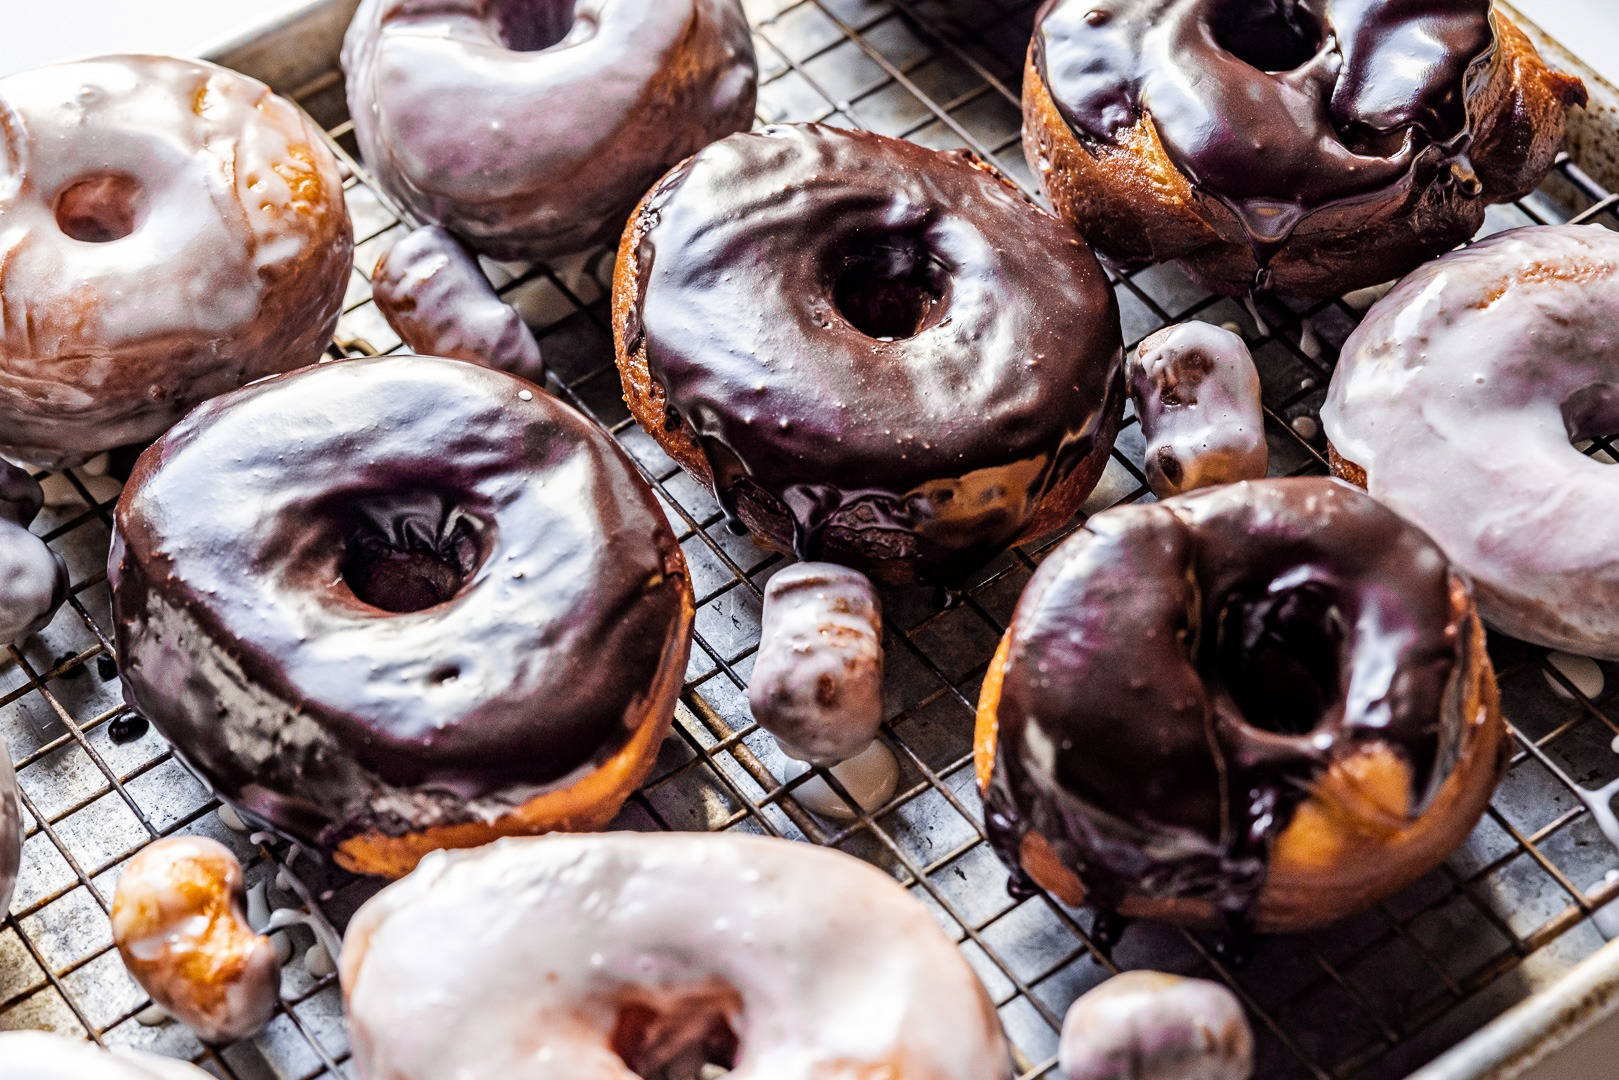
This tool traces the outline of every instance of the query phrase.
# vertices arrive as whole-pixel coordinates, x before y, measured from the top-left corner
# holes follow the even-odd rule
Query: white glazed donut
[[[1515,637],[1584,655],[1619,660],[1619,467],[1586,457],[1572,443],[1619,430],[1619,234],[1595,225],[1525,228],[1493,237],[1419,268],[1380,301],[1346,343],[1321,416],[1340,472],[1427,532],[1475,582],[1479,609],[1489,622]]]
[[[510,839],[470,852],[431,854],[414,873],[365,904],[349,926],[340,966],[356,1067],[362,1080],[633,1080],[664,1068],[710,1061],[729,1067],[728,1080],[1011,1080],[1010,1057],[994,1008],[970,967],[924,908],[882,872],[837,851],[737,834],[616,834]]]
[[[128,1050],[105,1051],[89,1043],[36,1031],[0,1032],[0,1076],[7,1080],[209,1080],[209,1074],[187,1063]]]
[[[202,62],[154,56],[113,56],[37,69],[0,79],[0,449],[17,458],[52,467],[75,463],[105,449],[152,440],[198,403],[254,379],[315,362],[331,339],[352,263],[352,234],[335,160],[304,115],[257,80]]]

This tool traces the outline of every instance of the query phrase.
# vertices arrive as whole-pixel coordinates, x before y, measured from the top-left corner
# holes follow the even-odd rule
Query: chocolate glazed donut
[[[259,383],[201,406],[142,456],[119,502],[109,570],[125,696],[223,796],[292,838],[329,852],[346,868],[397,877],[435,848],[474,846],[508,833],[603,828],[649,769],[670,722],[688,651],[693,599],[682,555],[655,498],[614,443],[571,410],[520,378],[459,361],[406,356],[336,362]]]
[[[1118,310],[1100,266],[1083,243],[973,155],[935,151],[875,134],[799,124],[732,136],[705,149],[663,178],[633,215],[620,246],[613,301],[618,360],[631,412],[673,458],[713,489],[725,512],[765,546],[854,567],[881,581],[951,583],[1009,546],[1056,528],[1070,518],[1101,475],[1123,410],[1122,355]]]
[[[1334,294],[1390,279],[1471,236],[1482,223],[1487,204],[1517,198],[1537,186],[1561,146],[1566,108],[1586,102],[1580,81],[1548,70],[1522,31],[1485,0],[1048,0],[1037,16],[1024,83],[1024,148],[1060,216],[1074,223],[1100,252],[1126,267],[1176,260],[1209,288],[1235,295],[1256,287],[1305,296]]]
[[[1474,827],[1504,766],[1503,727],[1483,632],[1466,584],[1427,536],[1355,488],[1322,478],[1246,482],[1099,514],[1040,566],[984,681],[976,754],[991,841],[1007,864],[1064,899],[1123,914],[1205,924],[1223,918],[1271,932],[1305,930],[1357,912],[1432,870]]]
[[[718,137],[752,126],[758,65],[740,0],[363,0],[345,39],[343,54],[349,104],[361,152],[387,190],[424,223],[444,225],[478,251],[502,259],[542,259],[580,250],[615,236],[636,201],[663,171]]]

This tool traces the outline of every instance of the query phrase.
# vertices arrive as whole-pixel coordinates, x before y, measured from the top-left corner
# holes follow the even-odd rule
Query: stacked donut
[[[1489,0],[1373,5],[1342,0],[1047,0],[1036,16],[1024,81],[1024,144],[1054,215],[979,157],[819,124],[752,127],[758,68],[740,0],[362,0],[342,50],[356,142],[385,192],[417,226],[368,270],[376,302],[413,352],[325,362],[353,252],[338,163],[304,115],[254,81],[195,61],[114,56],[0,79],[0,451],[46,469],[145,443],[117,506],[108,571],[124,696],[241,815],[360,873],[398,879],[354,916],[339,965],[358,1072],[369,1080],[676,1076],[1010,1079],[1015,1069],[992,1002],[952,940],[888,877],[839,853],[742,836],[580,835],[607,829],[659,759],[689,662],[696,598],[676,533],[638,466],[599,428],[548,393],[540,343],[486,277],[480,257],[555,261],[618,236],[611,301],[614,355],[630,414],[714,498],[734,532],[797,562],[770,569],[748,702],[786,758],[787,794],[818,816],[869,824],[890,805],[900,772],[885,743],[883,586],[963,587],[1005,551],[1070,524],[1106,469],[1130,400],[1146,446],[1145,480],[1158,498],[1093,515],[1042,560],[983,679],[974,745],[987,836],[1015,882],[1107,915],[1265,932],[1307,930],[1366,908],[1432,870],[1475,826],[1504,768],[1506,740],[1483,627],[1619,659],[1619,564],[1608,550],[1611,478],[1573,445],[1619,430],[1619,238],[1597,227],[1523,230],[1426,263],[1477,230],[1487,207],[1540,183],[1584,88],[1552,70]],[[1117,303],[1097,254],[1122,267],[1177,261],[1214,291],[1312,297],[1405,275],[1348,342],[1324,414],[1336,478],[1269,479],[1260,376],[1240,336],[1202,323],[1167,327],[1125,355]],[[116,947],[152,999],[214,1043],[253,1035],[280,1004],[277,948],[247,912],[242,866],[217,843],[171,837],[126,867],[111,911]],[[1112,982],[1074,1005],[1059,1054],[1069,1078],[1247,1076],[1253,1047],[1236,998],[1209,984],[1145,974]],[[3,636],[34,633],[64,600],[66,569],[26,527],[41,505],[37,483],[0,461]],[[0,901],[15,879],[21,812],[0,756]],[[162,1075],[142,1060],[87,1056],[87,1075]],[[52,1047],[19,1039],[10,1052],[44,1060]]]

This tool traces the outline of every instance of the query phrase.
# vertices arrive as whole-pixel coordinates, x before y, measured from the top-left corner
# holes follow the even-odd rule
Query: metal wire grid
[[[902,763],[901,787],[889,802],[844,828],[802,809],[773,740],[753,726],[744,695],[758,636],[761,585],[785,562],[728,533],[714,499],[675,466],[626,414],[614,368],[605,299],[612,253],[602,252],[552,268],[487,267],[542,338],[554,390],[610,431],[645,471],[681,538],[699,598],[695,646],[675,727],[650,781],[628,804],[618,825],[642,829],[737,829],[832,845],[886,868],[937,915],[994,995],[1024,1078],[1052,1074],[1056,1035],[1068,1001],[1120,968],[1146,966],[1222,979],[1234,987],[1257,1022],[1260,1077],[1401,1077],[1590,954],[1619,923],[1619,860],[1577,792],[1619,778],[1619,693],[1582,691],[1540,651],[1502,638],[1491,640],[1518,753],[1486,818],[1445,866],[1376,910],[1313,936],[1259,941],[1251,965],[1234,970],[1205,937],[1160,926],[1135,926],[1109,954],[1091,935],[1091,918],[1042,896],[1016,903],[1005,892],[1006,873],[985,845],[971,769],[971,721],[979,681],[1027,577],[1057,538],[998,559],[955,606],[917,590],[888,593],[888,717],[882,737]],[[106,550],[116,484],[81,469],[46,479],[58,495],[36,526],[73,568],[73,597],[52,625],[0,663],[0,734],[11,746],[30,823],[18,893],[0,931],[0,1027],[44,1027],[189,1058],[228,1078],[351,1076],[336,982],[288,965],[280,1013],[263,1035],[231,1047],[204,1047],[177,1023],[147,1028],[136,1018],[147,1003],[112,951],[105,914],[121,862],[156,835],[203,832],[233,847],[248,865],[248,879],[339,928],[377,885],[338,874],[269,837],[244,838],[221,825],[216,803],[154,733],[120,746],[109,731],[123,715],[107,631]],[[1032,189],[1018,143],[1017,86],[1035,0],[746,0],[762,62],[761,121],[820,120],[977,152]],[[1194,317],[1241,326],[1261,366],[1273,473],[1323,473],[1323,442],[1315,419],[1337,350],[1366,305],[1363,297],[1298,307],[1265,301],[1256,312],[1205,295],[1171,268],[1156,268],[1117,279],[1126,337],[1132,344],[1164,323]],[[359,252],[334,355],[392,351],[399,343],[371,303],[365,273],[405,228],[357,164],[336,71],[294,94],[329,130],[344,160]],[[1619,227],[1613,197],[1564,162],[1540,194],[1491,212],[1488,229],[1577,218]],[[1150,497],[1141,475],[1142,438],[1132,418],[1085,513]],[[1619,457],[1611,443],[1599,439],[1589,452]]]

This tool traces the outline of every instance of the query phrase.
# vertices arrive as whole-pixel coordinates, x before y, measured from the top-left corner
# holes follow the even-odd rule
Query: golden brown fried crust
[[[1394,278],[1473,235],[1482,224],[1487,204],[1515,199],[1537,187],[1563,143],[1566,109],[1586,103],[1581,80],[1550,70],[1520,28],[1496,12],[1498,45],[1490,71],[1468,102],[1475,130],[1471,161],[1483,186],[1482,197],[1468,198],[1433,183],[1409,194],[1327,207],[1307,218],[1268,263],[1273,292],[1306,298],[1337,295]],[[1032,43],[1026,63],[1023,96],[1025,154],[1059,216],[1073,224],[1097,250],[1124,267],[1178,261],[1207,288],[1232,296],[1248,293],[1260,268],[1242,223],[1220,199],[1196,190],[1171,161],[1150,119],[1144,116],[1109,144],[1092,146],[1081,141],[1063,119],[1037,67]]]
[[[1485,646],[1485,633],[1472,599],[1460,579],[1452,579],[1452,601],[1468,639],[1464,648],[1456,722],[1462,726],[1458,759],[1429,806],[1413,821],[1409,816],[1410,768],[1382,744],[1369,744],[1364,752],[1336,763],[1323,775],[1273,844],[1266,879],[1253,914],[1255,930],[1264,933],[1300,933],[1350,916],[1398,892],[1437,866],[1472,830],[1506,768],[1507,750],[1495,676]],[[975,739],[975,768],[982,790],[993,772],[997,744],[998,710],[1010,639],[1009,630],[986,673],[979,703]],[[1020,862],[1031,879],[1065,903],[1078,907],[1085,900],[1085,887],[1073,869],[1064,865],[1044,838],[1030,832],[1020,842]],[[1118,906],[1119,915],[1214,928],[1222,924],[1221,912],[1208,901],[1132,896]]]
[[[372,830],[343,842],[334,853],[335,862],[352,872],[397,879],[411,872],[423,857],[435,850],[479,847],[505,836],[542,834],[552,832],[592,832],[604,830],[651,771],[665,736],[670,730],[689,655],[695,604],[684,560],[677,552],[678,574],[684,585],[680,619],[646,700],[646,708],[634,725],[634,736],[617,754],[570,785],[541,793],[494,821],[440,826],[396,837]]]
[[[645,198],[631,216],[622,237],[615,266],[611,306],[615,351],[627,406],[639,425],[687,472],[712,491],[713,477],[706,458],[688,427],[670,424],[664,390],[650,372],[644,338],[630,353],[626,333],[630,313],[639,306],[638,254],[646,205]],[[1120,409],[1108,411],[1094,441],[1097,449],[1040,498],[1026,528],[1009,547],[1052,533],[1070,521],[1100,480],[1122,420]],[[833,524],[822,535],[823,554],[831,560],[852,563],[876,581],[891,585],[915,584],[918,576],[915,558],[892,533],[855,530]],[[756,545],[793,555],[793,523],[785,508],[745,487],[737,497],[736,513]],[[1001,175],[980,161],[974,165],[1007,183]]]

